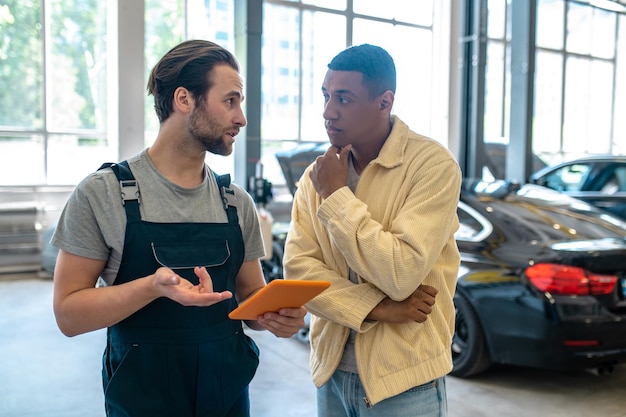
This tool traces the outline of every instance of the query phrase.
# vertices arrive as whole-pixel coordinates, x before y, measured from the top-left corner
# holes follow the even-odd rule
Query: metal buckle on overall
[[[123,205],[125,205],[125,202],[128,201],[137,200],[139,204],[139,189],[136,180],[121,180],[120,183],[121,192]]]
[[[233,190],[229,188],[222,186],[221,188],[220,186],[220,191],[222,199],[224,206],[225,209],[228,209],[229,206],[234,207],[236,207],[235,200],[235,194]]]

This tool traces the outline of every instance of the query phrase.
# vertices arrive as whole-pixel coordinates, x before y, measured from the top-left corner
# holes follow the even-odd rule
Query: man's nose
[[[243,111],[240,106],[238,114],[235,118],[234,123],[242,127],[246,126],[247,122],[247,120]]]
[[[338,113],[335,108],[332,104],[331,101],[329,101],[325,103],[323,114],[323,118],[326,120],[333,120],[337,119],[338,115]]]

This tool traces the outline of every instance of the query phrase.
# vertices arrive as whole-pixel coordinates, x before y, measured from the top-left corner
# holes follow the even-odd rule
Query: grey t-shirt
[[[119,182],[111,169],[105,169],[91,174],[78,185],[71,195],[61,215],[55,232],[51,240],[52,245],[73,254],[88,258],[107,261],[101,277],[105,285],[112,285],[120,266],[125,234],[126,214],[122,202]],[[139,208],[142,220],[159,223],[196,222],[211,222],[224,223],[228,221],[215,178],[209,167],[205,166],[205,178],[201,185],[191,188],[183,188],[171,182],[159,173],[145,151],[127,160],[139,186],[140,198]],[[236,206],[245,246],[244,261],[264,257],[264,248],[256,209],[251,196],[243,189],[235,184],[230,184],[235,193]]]

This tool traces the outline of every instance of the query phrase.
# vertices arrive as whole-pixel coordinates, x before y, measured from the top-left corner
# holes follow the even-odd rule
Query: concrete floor
[[[100,379],[100,363],[104,340],[104,330],[71,338],[64,337],[56,327],[51,309],[52,283],[49,279],[39,279],[30,275],[0,276],[0,417],[104,417]],[[558,417],[626,417],[626,365],[620,365],[612,375],[599,376],[591,372],[573,372],[559,373],[511,367],[498,367],[481,376],[469,380],[447,377],[449,417],[523,417],[527,416]],[[250,331],[250,335],[255,339],[261,350],[261,364],[251,387],[252,417],[315,417],[315,390],[310,380],[308,368],[308,346],[294,339],[276,339],[270,333]]]

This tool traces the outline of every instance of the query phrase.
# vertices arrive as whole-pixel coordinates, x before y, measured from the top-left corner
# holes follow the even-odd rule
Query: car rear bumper
[[[626,362],[626,321],[556,322],[544,317],[544,320],[534,320],[524,327],[525,331],[501,331],[497,334],[492,334],[489,343],[492,360],[495,362],[559,370],[593,368],[617,363]]]

